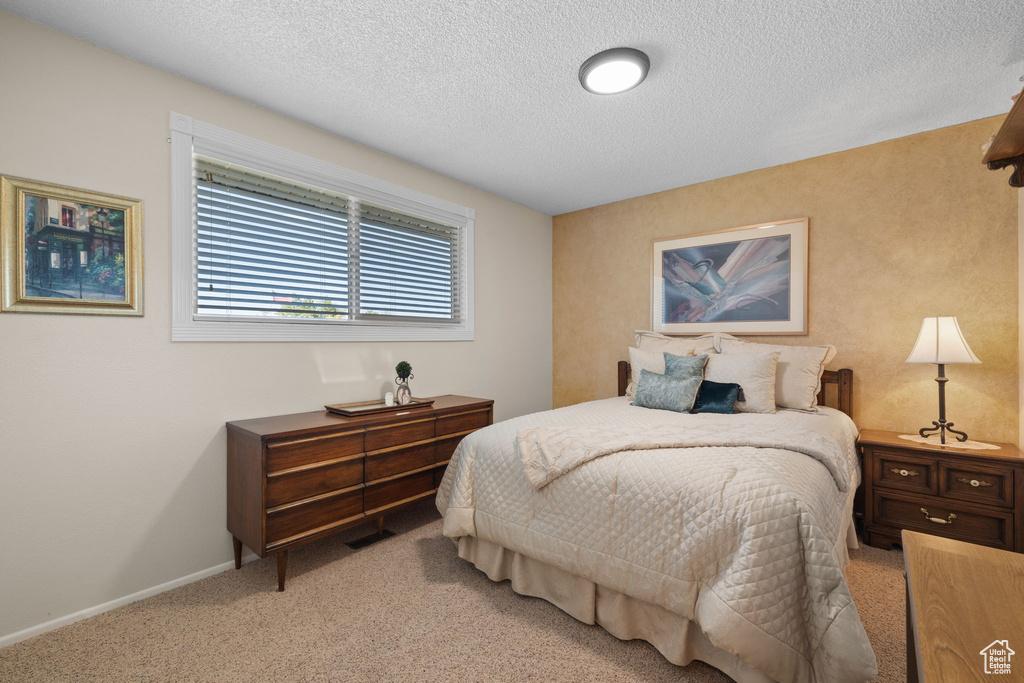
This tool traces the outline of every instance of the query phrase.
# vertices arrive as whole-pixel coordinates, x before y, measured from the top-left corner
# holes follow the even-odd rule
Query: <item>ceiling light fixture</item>
[[[633,48],[613,48],[596,54],[586,60],[582,65],[579,72],[579,79],[582,85],[587,91],[597,94],[615,94],[627,91],[637,86],[646,78],[650,65],[650,60],[646,54]]]

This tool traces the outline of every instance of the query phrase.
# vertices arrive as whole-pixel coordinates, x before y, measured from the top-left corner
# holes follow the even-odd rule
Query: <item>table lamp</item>
[[[941,443],[946,444],[946,431],[956,435],[957,440],[962,442],[967,440],[967,433],[952,428],[954,423],[945,421],[945,384],[948,380],[944,373],[944,365],[949,364],[981,362],[973,353],[964,338],[958,324],[956,317],[945,316],[943,317],[928,317],[924,319],[917,341],[906,363],[930,363],[938,365],[938,375],[937,379],[939,396],[939,421],[932,421],[933,427],[919,430],[920,437],[927,438],[930,434],[939,433]]]

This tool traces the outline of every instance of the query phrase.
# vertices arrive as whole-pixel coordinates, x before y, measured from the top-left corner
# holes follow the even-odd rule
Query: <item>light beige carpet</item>
[[[290,554],[287,591],[276,593],[276,563],[271,557],[18,643],[0,650],[0,681],[545,681],[725,681],[725,675],[699,662],[680,669],[643,641],[621,642],[599,627],[580,623],[544,601],[515,594],[506,582],[495,584],[456,555],[455,544],[441,536],[440,516],[431,508],[421,507],[389,519],[387,527],[400,535],[354,552],[343,543],[373,531],[370,525],[297,549]],[[848,572],[850,585],[879,662],[880,680],[905,681],[902,554],[866,548],[855,552]]]

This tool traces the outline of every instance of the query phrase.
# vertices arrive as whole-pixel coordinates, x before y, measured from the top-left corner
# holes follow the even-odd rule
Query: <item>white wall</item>
[[[451,393],[494,398],[496,420],[552,407],[551,226],[550,217],[0,11],[0,173],[144,199],[145,316],[141,318],[26,314],[0,314],[0,637],[230,561],[232,544],[225,528],[225,421],[319,409],[323,404],[379,397],[392,379],[394,363],[405,358],[414,366],[416,395]],[[476,340],[472,342],[415,343],[174,343],[170,342],[169,203],[169,112],[173,111],[469,207],[476,210]]]

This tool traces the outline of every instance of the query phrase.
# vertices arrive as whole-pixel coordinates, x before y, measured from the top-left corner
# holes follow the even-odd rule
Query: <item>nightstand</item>
[[[869,545],[886,549],[901,542],[900,530],[906,529],[1024,553],[1024,454],[1013,444],[998,443],[999,450],[967,450],[954,445],[922,444],[900,438],[897,432],[863,430],[858,441],[863,457],[864,499],[864,537]]]

